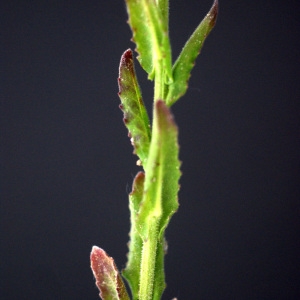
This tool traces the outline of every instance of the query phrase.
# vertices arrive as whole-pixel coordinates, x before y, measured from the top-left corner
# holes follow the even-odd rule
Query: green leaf
[[[130,237],[128,259],[127,264],[125,268],[122,273],[123,277],[127,280],[130,286],[132,294],[132,300],[137,300],[139,291],[139,282],[140,268],[142,248],[142,240],[137,230],[136,225],[136,220],[142,198],[143,197],[144,181],[145,176],[143,172],[139,172],[136,176],[133,183],[132,191],[129,195],[129,200],[130,216],[131,224]]]
[[[154,108],[153,135],[150,147],[149,156],[145,169],[146,175],[144,187],[144,195],[139,214],[138,221],[143,229],[139,232],[145,240],[147,238],[146,234],[147,230],[146,226],[142,226],[147,219],[153,216],[159,217],[159,233],[162,234],[162,231],[166,226],[170,218],[178,208],[177,194],[179,189],[180,167],[180,163],[178,159],[179,148],[177,140],[178,138],[178,130],[173,118],[173,116],[168,108],[162,100],[158,100],[155,104]]]
[[[151,142],[148,161],[145,167],[146,176],[144,186],[144,194],[136,222],[136,226],[143,240],[143,247],[141,269],[140,290],[139,299],[151,299],[152,295],[156,295],[154,299],[159,299],[165,285],[164,281],[163,266],[163,255],[164,231],[171,217],[176,211],[178,207],[177,194],[179,189],[180,165],[178,158],[179,147],[177,142],[178,138],[178,131],[172,115],[169,109],[162,100],[157,100],[154,105],[153,135]]]
[[[157,4],[161,13],[162,17],[162,19],[164,23],[163,25],[167,32],[168,32],[169,20],[169,0],[157,0]]]
[[[173,78],[174,82],[169,85],[169,89],[167,95],[166,103],[170,106],[176,102],[179,98],[185,94],[188,86],[188,82],[192,68],[194,67],[196,58],[200,52],[206,38],[214,26],[215,25],[218,11],[218,0],[215,0],[210,10],[186,43],[175,63],[172,69]]]
[[[137,58],[144,69],[148,74],[148,79],[153,80],[155,76],[155,70],[158,68],[164,68],[164,79],[166,84],[172,82],[172,73],[171,69],[172,67],[171,50],[168,32],[168,0],[162,0],[158,1],[150,0],[126,0],[127,9],[129,17],[129,24],[133,33],[133,40],[136,44],[139,55]]]
[[[112,257],[109,257],[105,251],[99,247],[93,246],[92,251],[90,257],[91,262],[91,266],[94,276],[96,280],[96,284],[100,292],[100,296],[102,300],[130,300],[126,290],[125,286],[119,273]]]
[[[134,147],[134,153],[137,154],[142,164],[145,164],[148,155],[151,136],[149,118],[144,105],[136,75],[133,60],[132,52],[129,48],[123,54],[120,61],[118,82],[119,86],[119,95],[121,102],[120,107],[124,113],[123,121],[129,132],[129,137],[131,138],[131,142]]]

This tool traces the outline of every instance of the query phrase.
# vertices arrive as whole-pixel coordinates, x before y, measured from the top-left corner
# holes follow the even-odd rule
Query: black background
[[[119,108],[117,81],[119,60],[123,51],[133,47],[124,1],[1,1],[1,87],[1,299],[99,299],[89,264],[89,255],[92,245],[98,245],[114,257],[119,268],[123,268],[126,262],[129,221],[127,197],[133,178],[138,171]],[[173,218],[167,231],[169,247],[166,263],[167,287],[163,299],[293,299],[300,299],[299,268],[299,156],[300,150],[299,131],[299,6],[296,1],[220,1],[220,12],[216,27],[208,38],[193,70],[187,94],[172,108],[180,131],[182,173],[179,211]],[[170,11],[170,33],[174,59],[188,37],[209,9],[212,1],[172,0]],[[151,110],[152,85],[137,65],[145,102]]]

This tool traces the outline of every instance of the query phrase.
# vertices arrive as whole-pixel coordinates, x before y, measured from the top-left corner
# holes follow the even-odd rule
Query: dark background
[[[1,276],[1,299],[99,299],[89,264],[89,253],[93,245],[98,245],[114,257],[119,268],[123,268],[126,262],[129,221],[127,197],[133,178],[138,171],[119,108],[117,81],[119,60],[124,49],[136,47],[130,41],[131,36],[124,1],[88,1],[1,1],[0,13],[1,49]],[[179,211],[173,218],[167,231],[169,247],[166,263],[167,286],[163,299],[279,299],[300,299],[299,268],[299,163],[300,144],[299,107],[299,6],[297,1],[220,1],[220,12],[216,27],[207,41],[192,73],[189,92],[173,108],[180,134],[182,173]],[[186,40],[210,8],[212,1],[176,0],[171,2],[170,33],[174,59]],[[137,65],[145,102],[151,109],[152,87],[145,75]]]

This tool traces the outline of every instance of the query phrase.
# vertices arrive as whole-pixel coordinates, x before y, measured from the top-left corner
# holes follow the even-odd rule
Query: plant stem
[[[139,300],[152,300],[153,291],[154,277],[156,259],[156,255],[158,238],[158,232],[157,227],[158,223],[156,217],[152,217],[149,221],[149,229],[148,238],[143,242],[143,246],[141,264],[140,279]]]
[[[155,70],[155,74],[154,91],[154,101],[160,100],[164,100],[164,86],[165,88],[164,79],[164,72],[160,63],[158,66]]]
[[[139,300],[153,300],[154,294],[153,290],[154,286],[156,263],[157,249],[159,240],[158,227],[159,221],[161,217],[162,212],[161,207],[157,207],[156,214],[148,217],[148,221],[149,223],[147,239],[143,240],[143,247],[141,260],[140,281],[139,296]],[[163,100],[165,87],[164,80],[164,74],[163,63],[158,63],[155,70],[154,91],[154,102],[158,100]],[[153,117],[153,122],[152,135],[153,139],[157,139],[157,136],[159,133],[156,120],[157,116],[154,110]],[[161,186],[162,178],[160,178],[161,174],[157,174],[159,178],[155,178],[158,182],[157,188],[158,187],[156,196],[161,199]],[[160,203],[160,201],[156,202],[153,198],[153,203]],[[159,60],[161,62],[163,61],[160,58]]]
[[[154,91],[154,101],[156,101],[160,99],[163,100],[163,86],[164,84],[162,76],[163,78],[163,76],[161,68],[156,68],[155,73]]]

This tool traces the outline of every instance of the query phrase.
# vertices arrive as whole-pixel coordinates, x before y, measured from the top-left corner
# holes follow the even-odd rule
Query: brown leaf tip
[[[128,49],[123,53],[122,58],[123,58],[125,62],[129,60],[132,60],[133,58],[132,50],[130,49]]]
[[[170,110],[163,100],[157,100],[156,103],[156,108],[158,113],[159,121],[159,122],[163,122],[164,119],[169,125],[177,127],[175,123],[174,117],[173,116]]]
[[[96,282],[101,282],[106,272],[113,272],[115,271],[115,267],[114,262],[112,257],[108,256],[106,252],[102,249],[96,246],[93,246],[92,249],[90,256],[91,266],[92,269],[96,280]]]
[[[213,27],[215,25],[217,18],[219,5],[218,0],[214,0],[214,2],[208,14],[207,15],[210,19],[210,25]]]
[[[126,289],[122,280],[112,257],[108,256],[106,252],[102,249],[96,246],[93,246],[90,256],[91,266],[96,282],[96,284],[100,292],[100,297],[103,299],[112,299],[111,297],[117,293],[118,295],[118,299],[129,299]],[[115,295],[113,299],[116,299]]]
[[[119,69],[119,78],[121,78],[121,73],[123,67],[128,68],[131,72],[133,68],[133,53],[131,49],[128,49],[122,54]]]
[[[120,98],[124,90],[128,89],[128,82],[126,84],[126,81],[128,81],[128,75],[132,78],[136,77],[135,76],[134,64],[133,59],[133,53],[131,49],[128,49],[122,54],[119,67],[119,73],[118,82],[119,90],[118,94]]]
[[[139,171],[134,179],[132,186],[132,190],[130,194],[131,195],[137,192],[137,189],[141,186],[145,179],[145,173],[141,171],[140,172]]]

